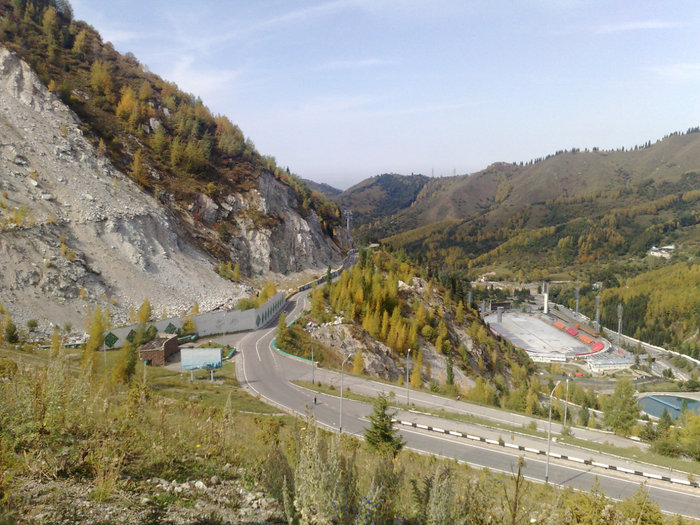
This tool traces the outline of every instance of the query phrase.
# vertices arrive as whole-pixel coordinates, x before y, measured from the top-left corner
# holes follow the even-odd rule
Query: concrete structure
[[[544,296],[544,300],[543,313],[548,315],[549,311],[549,304],[548,287],[548,283],[546,282],[544,283],[543,284],[543,288],[542,288]]]
[[[649,256],[657,257],[666,259],[670,259],[674,250],[675,250],[675,245],[669,245],[658,248],[653,246],[648,253]]]
[[[179,348],[177,336],[171,336],[168,334],[159,334],[159,336],[143,345],[139,350],[139,358],[147,364],[154,366],[163,366],[170,356],[178,352]]]
[[[281,310],[285,303],[285,292],[279,292],[258,308],[246,310],[230,310],[209,312],[192,316],[198,336],[206,336],[218,334],[231,333],[256,329],[264,325]],[[105,335],[105,344],[102,349],[112,349],[122,347],[125,340],[129,339],[131,333],[139,329],[136,324],[110,330]],[[159,333],[175,334],[184,324],[186,317],[178,317],[155,321],[149,324],[155,327]]]
[[[558,320],[552,323],[552,316],[540,314],[536,315],[525,314],[517,311],[499,312],[495,315],[490,315],[486,318],[492,331],[510,341],[513,345],[526,351],[532,360],[538,362],[562,362],[606,351],[609,347],[609,343],[594,337],[576,328]]]

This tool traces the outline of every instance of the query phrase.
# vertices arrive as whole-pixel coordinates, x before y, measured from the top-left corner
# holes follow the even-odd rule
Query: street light
[[[339,431],[342,435],[342,424],[343,402],[343,373],[345,362],[352,356],[348,355],[342,362],[341,366],[340,379],[340,410],[339,427]]]
[[[564,424],[564,428],[568,428],[567,417],[568,402],[569,382],[569,377],[567,372],[566,383],[566,388],[565,405],[565,409],[563,422]]]
[[[409,399],[409,361],[411,349],[409,348],[407,352],[406,363],[406,390],[407,406],[410,406]]]
[[[311,359],[312,377],[312,385],[316,384],[315,383],[315,371],[314,352],[314,344],[312,341],[311,355]]]
[[[548,434],[547,457],[546,466],[545,481],[546,485],[548,483],[549,469],[550,456],[551,440],[551,425],[552,403],[552,399],[553,393],[556,388],[562,381],[558,381],[550,393],[549,417]]]

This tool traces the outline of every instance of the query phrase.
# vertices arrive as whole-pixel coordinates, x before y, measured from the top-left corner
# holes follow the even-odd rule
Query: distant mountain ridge
[[[352,210],[352,223],[355,227],[368,224],[399,212],[408,207],[413,203],[430,178],[423,175],[413,175],[407,176],[395,174],[381,174],[364,180],[339,194],[331,197],[343,210]]]
[[[310,189],[320,193],[330,198],[335,196],[341,194],[343,190],[338,189],[326,183],[319,183],[309,179],[304,179],[304,182],[308,185]]]

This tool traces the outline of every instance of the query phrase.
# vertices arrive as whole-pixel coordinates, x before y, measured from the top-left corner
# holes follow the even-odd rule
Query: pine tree
[[[384,394],[380,394],[374,402],[373,412],[369,417],[370,425],[365,431],[365,441],[370,449],[381,452],[387,450],[392,452],[395,457],[398,452],[403,447],[404,443],[397,430],[393,426],[392,419],[396,412],[388,412],[388,399]]]
[[[152,309],[150,303],[147,298],[144,298],[143,302],[138,311],[137,318],[138,323],[144,325],[150,321],[152,314]]]
[[[112,378],[114,382],[128,383],[134,375],[138,358],[138,353],[134,344],[130,341],[126,341],[120,352],[119,358],[112,371]]]
[[[460,301],[456,310],[455,316],[455,320],[457,324],[462,324],[464,320],[464,307],[462,302]]]
[[[384,310],[382,318],[380,337],[381,341],[386,341],[387,339],[389,327],[389,315],[387,310]]]
[[[363,356],[362,347],[358,348],[354,357],[353,364],[353,373],[357,375],[361,375],[364,369],[363,364]]]
[[[197,331],[197,327],[192,315],[190,313],[186,318],[182,326],[182,334],[187,335],[195,334]]]
[[[448,355],[446,365],[446,385],[454,385],[454,378],[453,363],[452,352],[450,348]]]
[[[423,383],[422,378],[423,359],[422,350],[419,350],[417,358],[413,365],[413,369],[410,376],[410,385],[414,388],[421,388]]]
[[[277,332],[277,339],[281,342],[286,338],[288,329],[287,322],[287,317],[286,312],[281,312],[278,319]]]
[[[639,414],[639,408],[634,397],[635,391],[635,386],[629,379],[623,378],[618,381],[614,392],[610,395],[604,408],[604,422],[615,431],[626,435],[634,425]]]
[[[143,155],[142,150],[138,149],[134,155],[132,163],[131,173],[132,179],[144,187],[147,182],[147,176],[145,168],[144,168],[142,159]]]
[[[5,324],[4,331],[4,337],[5,341],[13,344],[19,342],[19,336],[17,328],[14,322],[8,317]]]

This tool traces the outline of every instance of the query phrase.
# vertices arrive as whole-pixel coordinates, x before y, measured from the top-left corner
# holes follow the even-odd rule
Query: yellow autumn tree
[[[413,369],[410,375],[410,385],[414,388],[421,388],[423,383],[422,377],[423,359],[423,355],[421,350],[419,350],[417,357],[413,365]]]
[[[357,375],[362,374],[364,369],[363,364],[363,355],[362,348],[358,348],[355,354],[353,362],[353,373]]]

